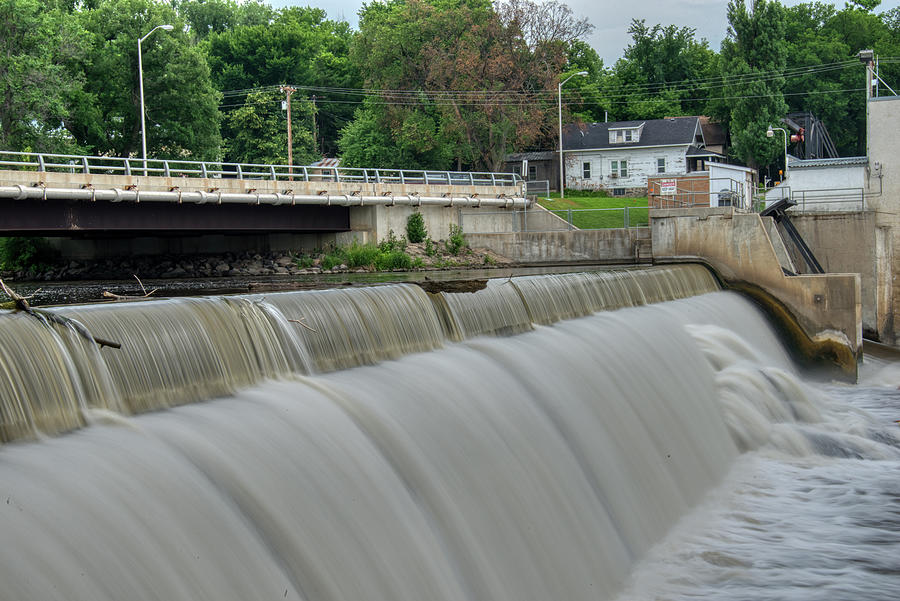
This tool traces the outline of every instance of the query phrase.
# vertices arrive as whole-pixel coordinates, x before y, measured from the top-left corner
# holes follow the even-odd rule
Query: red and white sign
[[[677,192],[677,180],[673,179],[663,179],[659,181],[660,189],[660,195],[675,195]]]

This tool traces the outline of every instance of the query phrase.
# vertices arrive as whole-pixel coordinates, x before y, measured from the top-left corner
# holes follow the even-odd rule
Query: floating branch
[[[148,292],[137,275],[132,275],[137,281],[140,286],[144,296],[124,295],[120,295],[104,290],[102,294],[103,298],[109,298],[115,301],[135,300],[148,298],[159,290],[156,288]]]
[[[34,294],[28,297],[23,297],[11,289],[0,278],[0,286],[5,294],[13,300],[15,307],[17,311],[22,311],[38,319],[45,323],[50,322],[72,328],[89,341],[94,342],[101,347],[105,346],[118,349],[121,349],[121,344],[116,342],[94,337],[85,327],[76,321],[49,311],[36,309],[30,306],[28,299],[32,298]]]

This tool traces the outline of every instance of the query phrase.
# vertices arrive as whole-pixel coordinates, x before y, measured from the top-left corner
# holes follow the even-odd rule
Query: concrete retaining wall
[[[890,309],[884,302],[879,303],[878,299],[890,297],[891,278],[883,276],[890,274],[889,268],[879,276],[879,257],[885,259],[891,255],[890,243],[892,238],[877,228],[875,211],[846,213],[801,213],[791,212],[790,219],[827,273],[859,273],[861,277],[862,323],[867,337],[884,341],[893,339],[889,321]],[[794,246],[788,244],[795,267],[801,274],[808,271]]]
[[[519,262],[536,263],[549,262],[580,261],[615,264],[626,264],[650,261],[649,246],[650,231],[647,227],[626,229],[582,230],[547,232],[520,232],[497,234],[466,234],[470,246],[487,248]]]
[[[856,361],[862,342],[862,309],[860,276],[856,273],[785,276],[760,216],[754,213],[737,213],[731,208],[657,210],[651,213],[652,248],[653,258],[656,262],[700,260],[712,266],[727,284],[757,297],[760,302],[765,302],[762,296],[771,297],[779,307],[769,306],[771,310],[783,309],[802,329],[811,343],[812,352],[823,352],[823,360],[835,363],[855,377]],[[849,355],[841,357],[839,347],[842,341]]]

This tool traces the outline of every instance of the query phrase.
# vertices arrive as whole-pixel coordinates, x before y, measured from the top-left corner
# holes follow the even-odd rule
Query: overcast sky
[[[578,16],[586,16],[596,27],[588,41],[609,66],[622,55],[623,50],[630,40],[626,31],[632,18],[645,19],[648,25],[657,24],[695,27],[698,36],[707,39],[713,49],[718,50],[727,28],[726,11],[728,0],[631,0],[627,2],[608,0],[567,0],[568,4]],[[327,11],[330,18],[346,20],[356,29],[358,23],[357,12],[362,4],[362,0],[270,0],[273,6],[278,7],[289,5],[306,5],[320,7]],[[891,9],[900,5],[900,0],[884,0],[878,11]],[[782,0],[785,5],[798,5],[802,0]],[[831,3],[840,8],[844,7],[844,0],[836,0]]]

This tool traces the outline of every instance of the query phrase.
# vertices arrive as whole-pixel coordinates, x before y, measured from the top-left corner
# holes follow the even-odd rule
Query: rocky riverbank
[[[351,269],[342,264],[328,269],[322,269],[322,255],[300,255],[289,252],[266,252],[262,253],[229,253],[213,255],[188,255],[136,256],[91,260],[76,260],[60,261],[24,270],[0,273],[3,278],[16,281],[126,280],[136,276],[142,279],[179,279],[229,277],[278,276],[375,271],[364,267]],[[415,270],[435,270],[453,268],[487,268],[510,265],[511,260],[486,249],[465,249],[458,255],[433,251],[429,256],[423,244],[409,244],[405,250],[419,266]]]

